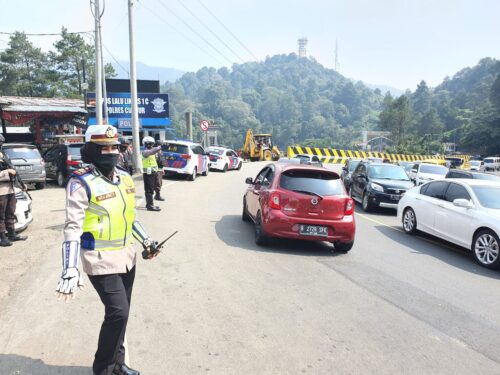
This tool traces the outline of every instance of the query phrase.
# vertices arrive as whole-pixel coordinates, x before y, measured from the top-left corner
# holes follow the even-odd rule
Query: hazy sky
[[[192,72],[204,66],[222,67],[243,61],[251,61],[256,59],[236,42],[202,5],[206,6],[260,60],[272,55],[297,51],[297,40],[301,35],[309,38],[308,54],[327,67],[333,68],[335,43],[338,39],[339,72],[348,77],[369,83],[389,85],[400,89],[413,88],[422,78],[432,86],[439,84],[445,76],[452,75],[464,67],[474,65],[485,56],[500,58],[500,0],[494,0],[231,0],[140,0],[136,7],[136,59],[150,65],[172,67]],[[0,0],[0,32],[20,30],[30,33],[57,33],[64,24],[70,31],[93,30],[93,21],[88,0]],[[107,0],[103,21],[104,56],[106,61],[112,61],[110,53],[117,59],[128,61],[128,25],[126,0]],[[30,37],[32,41],[46,50],[51,48],[56,37]],[[8,36],[0,34],[0,50],[5,49]],[[203,23],[236,53],[238,57],[205,28]]]

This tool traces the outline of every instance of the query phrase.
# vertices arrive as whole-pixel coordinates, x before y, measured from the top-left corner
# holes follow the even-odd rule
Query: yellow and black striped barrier
[[[395,154],[362,151],[344,150],[325,148],[294,146],[289,146],[287,152],[287,157],[293,157],[298,154],[306,154],[318,156],[323,163],[332,163],[336,164],[341,163],[345,163],[347,159],[351,158],[358,159],[365,159],[371,157],[382,158],[387,159],[392,162],[405,161],[416,161],[430,159],[436,159],[436,157],[432,155],[417,155]],[[444,159],[443,157],[439,157],[439,159]]]

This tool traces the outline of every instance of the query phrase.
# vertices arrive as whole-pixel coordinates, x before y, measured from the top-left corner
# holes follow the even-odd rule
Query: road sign
[[[200,123],[200,127],[202,131],[207,132],[209,128],[209,122],[206,120],[201,120]]]

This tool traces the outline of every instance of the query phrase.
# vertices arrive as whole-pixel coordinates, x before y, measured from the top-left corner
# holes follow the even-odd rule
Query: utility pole
[[[103,124],[102,101],[102,71],[101,62],[100,31],[100,19],[102,15],[100,12],[99,5],[100,0],[94,0],[94,7],[95,29],[95,81],[96,103],[96,124],[100,125]]]
[[[133,156],[135,171],[140,173],[142,166],[140,155],[139,128],[137,93],[136,65],[134,45],[133,13],[134,0],[128,0],[129,35],[130,66],[130,77],[131,99],[132,116]]]

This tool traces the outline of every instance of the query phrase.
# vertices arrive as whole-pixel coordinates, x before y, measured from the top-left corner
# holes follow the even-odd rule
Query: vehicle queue
[[[400,162],[395,164],[380,158],[348,159],[339,174],[323,166],[320,159],[305,155],[298,155],[293,158],[283,158],[264,167],[255,178],[246,178],[248,188],[243,198],[242,220],[254,222],[255,242],[259,245],[267,245],[272,237],[331,242],[337,252],[348,252],[353,247],[356,229],[354,215],[355,201],[367,212],[374,211],[380,207],[394,209],[405,233],[412,234],[422,231],[471,250],[477,262],[483,266],[490,268],[500,268],[500,176],[475,170],[476,163],[471,163],[469,169],[453,168],[463,164],[458,160],[444,161],[438,158],[414,162]],[[167,140],[160,143],[159,166],[164,174],[184,176],[194,182],[199,175],[206,177],[211,169],[223,172],[242,169],[243,160],[234,150],[223,146],[211,146],[204,149],[200,143],[184,140]],[[43,159],[37,163],[47,167],[46,178],[54,178],[59,186],[64,186],[71,172],[84,166],[77,144],[55,146],[43,154]],[[16,229],[24,230],[31,220],[31,200],[25,192],[18,191],[16,196],[19,200]],[[496,158],[486,158],[479,166],[497,169],[489,163]],[[37,180],[36,188],[43,188],[45,184]],[[7,147],[13,156],[16,147]]]

